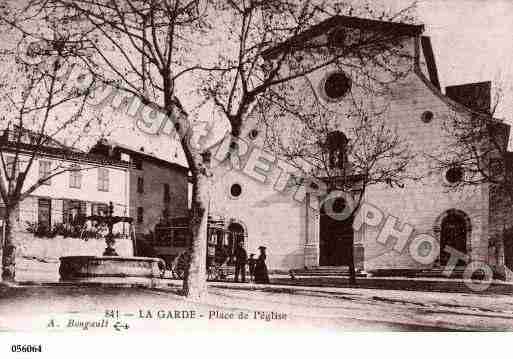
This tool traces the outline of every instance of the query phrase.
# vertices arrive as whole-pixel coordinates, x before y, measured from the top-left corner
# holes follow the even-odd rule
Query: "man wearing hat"
[[[235,271],[234,282],[238,282],[239,274],[240,272],[241,276],[241,279],[244,284],[245,280],[247,257],[247,253],[245,249],[243,247],[243,242],[239,241],[235,250],[234,251],[233,255],[235,258]]]
[[[248,263],[249,272],[250,276],[250,282],[254,282],[255,279],[254,276],[256,261],[252,252],[249,256]]]

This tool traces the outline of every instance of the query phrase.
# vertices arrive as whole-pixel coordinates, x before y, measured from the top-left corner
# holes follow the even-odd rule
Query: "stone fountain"
[[[139,284],[150,286],[155,286],[164,275],[165,267],[165,263],[161,258],[139,257],[126,257],[118,256],[114,247],[115,243],[113,228],[116,223],[132,223],[132,217],[113,216],[113,205],[110,201],[107,216],[94,215],[86,217],[86,219],[107,225],[108,231],[105,237],[106,244],[107,246],[102,256],[66,256],[60,258],[60,262],[59,273],[62,281],[102,283]]]

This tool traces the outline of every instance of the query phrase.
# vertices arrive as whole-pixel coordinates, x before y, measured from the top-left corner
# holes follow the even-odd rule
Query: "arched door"
[[[449,212],[442,220],[440,230],[440,266],[446,266],[451,255],[444,248],[449,247],[463,253],[467,253],[467,239],[469,235],[468,221],[463,213],[455,212]]]
[[[319,262],[319,266],[340,266],[349,265],[353,259],[352,253],[353,249],[353,240],[354,232],[352,226],[352,220],[348,219],[343,221],[338,220],[326,214],[324,206],[321,208],[320,219],[320,225]],[[341,213],[345,204],[340,203],[340,204],[335,203],[333,206],[334,211],[337,213]]]

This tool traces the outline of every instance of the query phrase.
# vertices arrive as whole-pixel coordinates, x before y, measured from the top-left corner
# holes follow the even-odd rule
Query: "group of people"
[[[246,251],[243,246],[243,241],[238,242],[233,254],[235,261],[235,269],[234,282],[238,282],[239,276],[240,275],[242,283],[246,281],[246,265],[248,265],[250,277],[250,280],[255,283],[259,283],[264,284],[269,283],[269,279],[267,267],[265,262],[266,258],[266,247],[262,246],[258,248],[260,252],[258,258],[254,259],[254,254],[250,254],[249,259]]]

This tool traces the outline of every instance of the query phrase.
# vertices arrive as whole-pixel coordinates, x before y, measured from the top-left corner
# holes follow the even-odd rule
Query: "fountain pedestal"
[[[165,263],[161,258],[138,257],[119,257],[114,248],[115,240],[114,241],[113,228],[114,224],[121,222],[131,223],[133,218],[113,216],[113,205],[110,201],[107,216],[92,215],[85,219],[108,225],[108,233],[105,238],[107,246],[102,256],[68,256],[60,258],[60,262],[59,273],[62,281],[105,283],[129,284],[140,284],[152,287],[156,285],[164,275],[165,271]]]
[[[59,273],[62,281],[84,282],[107,283],[132,284],[140,284],[150,286],[155,286],[164,275],[165,263],[161,258],[135,257],[105,256],[67,256],[60,258],[60,262]]]

